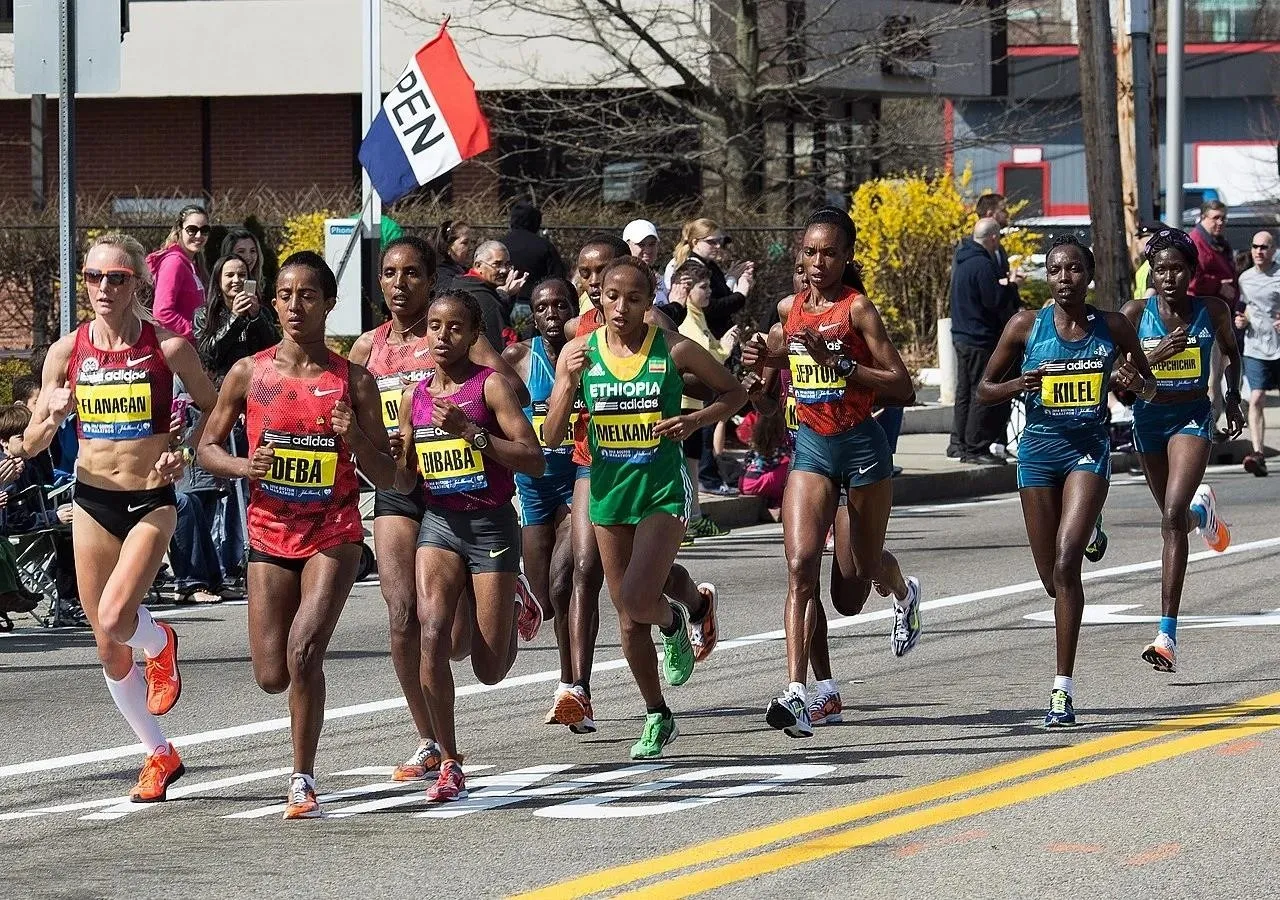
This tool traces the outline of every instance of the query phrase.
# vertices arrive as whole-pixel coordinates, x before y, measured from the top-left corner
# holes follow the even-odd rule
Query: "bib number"
[[[383,422],[390,435],[398,434],[400,405],[404,390],[415,385],[426,377],[430,370],[419,370],[415,371],[379,376],[375,380],[379,393]]]
[[[1041,404],[1048,414],[1056,416],[1077,416],[1084,411],[1098,408],[1102,404],[1105,360],[1100,358],[1043,362],[1044,374],[1042,378],[1040,396]]]
[[[325,502],[332,499],[338,463],[337,435],[314,434],[298,435],[272,431],[265,431],[261,440],[273,443],[275,449],[270,472],[259,482],[262,490],[272,496],[292,502],[305,503]]]
[[[86,437],[114,440],[136,439],[153,435],[151,400],[153,391],[150,379],[141,372],[136,372],[142,377],[120,383],[78,382],[76,386],[77,413],[82,434]],[[134,370],[110,370],[128,372]],[[110,375],[110,371],[101,374]]]
[[[574,410],[566,426],[565,434],[560,446],[554,449],[548,448],[543,436],[543,429],[549,406],[548,401],[533,401],[531,405],[531,421],[533,429],[540,445],[547,453],[567,453],[571,452],[574,439],[574,424],[579,412],[582,408],[580,399],[575,405]]]
[[[1185,390],[1197,387],[1202,374],[1202,356],[1199,346],[1192,345],[1162,362],[1151,365],[1151,370],[1161,387],[1173,390]],[[1142,341],[1143,352],[1150,352],[1160,344],[1160,338],[1147,338]]]
[[[807,405],[836,402],[843,398],[847,385],[847,380],[840,377],[833,367],[817,363],[803,344],[798,341],[793,341],[789,344],[788,351],[792,393],[796,402]],[[827,341],[828,349],[838,354],[843,352],[842,344],[838,341]]]
[[[486,489],[487,485],[482,454],[473,448],[464,438],[450,434],[430,424],[413,429],[413,438],[420,472],[429,491],[436,496],[465,492],[472,492]]]

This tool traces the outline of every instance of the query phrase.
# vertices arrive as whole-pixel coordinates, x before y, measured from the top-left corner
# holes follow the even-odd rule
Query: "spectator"
[[[214,266],[205,302],[196,313],[193,324],[196,343],[202,364],[217,386],[235,362],[276,344],[280,340],[274,312],[269,305],[262,304],[257,293],[245,289],[252,270],[243,258],[237,255],[224,255]]]
[[[1265,453],[1265,408],[1267,391],[1280,389],[1280,264],[1276,263],[1276,236],[1268,231],[1258,231],[1251,239],[1252,267],[1240,275],[1238,281],[1244,306],[1235,316],[1235,327],[1243,332],[1243,368],[1249,391],[1249,422],[1252,451],[1244,460],[1244,469],[1259,477],[1267,476]]]
[[[1010,316],[1022,307],[1019,286],[1025,278],[1016,266],[1011,268],[1009,258],[1001,243],[997,242],[995,254],[996,267],[1000,275],[1001,291],[1005,301],[1011,309]],[[975,211],[978,218],[993,218],[1002,230],[1008,227],[1010,221],[1006,199],[1003,194],[989,193],[979,197],[975,206]]]
[[[54,472],[54,484],[60,484],[74,475],[79,445],[76,429],[76,414],[73,412],[57,431],[49,450]],[[25,397],[25,406],[34,413],[36,399],[39,392],[39,379],[38,374],[14,379],[14,401],[22,401]],[[33,355],[31,363],[33,373],[42,373],[44,361],[47,351],[42,351]],[[18,384],[26,378],[28,386],[19,394]]]
[[[533,285],[549,277],[564,278],[567,273],[566,267],[555,246],[539,233],[542,222],[542,212],[531,203],[520,201],[513,206],[509,219],[510,231],[499,241],[507,248],[512,270],[525,276],[518,289],[509,291],[512,304],[519,302],[528,305]]]
[[[214,538],[214,515],[226,485],[193,462],[183,469],[182,478],[175,484],[177,516],[177,524],[170,542],[169,559],[175,580],[176,592],[175,602],[182,604],[210,604],[222,601],[223,575]],[[188,443],[197,423],[198,410],[189,404],[183,411],[184,421],[183,440]]]
[[[439,262],[435,291],[442,292],[451,289],[456,280],[466,275],[472,265],[474,250],[474,243],[469,224],[461,220],[445,220],[432,236],[431,243]]]
[[[690,259],[696,260],[706,267],[710,277],[711,297],[704,313],[710,330],[717,338],[723,336],[732,324],[733,316],[743,309],[754,280],[754,262],[745,262],[733,267],[731,271],[736,280],[734,289],[729,286],[723,265],[729,260],[727,251],[733,240],[711,219],[700,218],[685,223],[680,240],[675,247],[673,260],[668,264],[665,280],[669,289],[673,285],[672,277],[677,269]]]
[[[983,465],[1000,465],[1006,462],[990,453],[990,445],[1003,439],[1001,432],[1002,413],[996,407],[982,407],[976,403],[977,387],[1005,324],[1012,314],[1002,291],[996,256],[1001,228],[995,218],[982,218],[975,224],[971,238],[964,239],[957,249],[953,264],[950,302],[952,338],[956,356],[956,384],[953,427],[947,455],[967,463]]]
[[[509,316],[512,306],[509,299],[513,290],[517,292],[523,285],[523,279],[515,276],[511,269],[510,258],[505,246],[498,241],[487,241],[476,249],[474,266],[464,275],[455,280],[451,289],[465,290],[475,298],[481,307],[485,334],[496,352],[500,352],[506,346],[502,330],[511,324]]]
[[[246,227],[229,229],[220,246],[220,257],[237,256],[246,262],[249,271],[248,279],[256,282],[257,288],[256,294],[260,298],[270,298],[274,296],[274,278],[277,267],[274,253],[268,258],[270,251],[264,249],[257,235]]]
[[[187,205],[180,210],[175,223],[161,249],[149,255],[146,260],[154,280],[154,296],[152,314],[158,324],[193,341],[193,321],[196,311],[204,302],[203,260],[201,253],[209,238],[210,230],[207,212],[199,205]]]
[[[1200,219],[1189,233],[1197,251],[1197,266],[1189,287],[1189,294],[1193,296],[1218,296],[1235,312],[1239,312],[1238,300],[1239,294],[1235,262],[1231,248],[1224,236],[1228,212],[1226,205],[1219,200],[1209,200],[1202,203]],[[1215,343],[1211,356],[1211,367],[1209,383],[1216,437],[1222,439],[1226,434],[1215,427],[1223,408],[1223,361]]]
[[[664,279],[659,275],[656,263],[659,241],[657,228],[652,222],[642,219],[637,219],[628,223],[623,230],[622,237],[627,244],[631,255],[640,259],[648,265],[654,274],[655,288],[655,306],[660,307],[678,326],[684,314],[683,306],[672,305],[668,308],[668,288]]]
[[[744,470],[740,480],[742,494],[762,497],[771,516],[775,521],[779,519],[784,487],[790,462],[791,441],[785,423],[785,402],[771,396],[768,403],[755,403],[755,410],[748,415],[754,416],[749,438],[749,451],[744,460]]]
[[[1157,292],[1151,282],[1150,274],[1151,270],[1150,261],[1146,258],[1145,251],[1150,239],[1162,226],[1158,224],[1144,223],[1139,226],[1135,235],[1136,239],[1138,256],[1141,262],[1135,273],[1133,299],[1144,300]]]

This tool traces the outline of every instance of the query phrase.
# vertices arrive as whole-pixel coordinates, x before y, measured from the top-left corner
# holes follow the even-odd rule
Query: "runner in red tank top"
[[[83,274],[93,319],[57,341],[46,356],[40,393],[18,456],[30,456],[49,447],[60,425],[73,413],[77,414],[78,451],[72,529],[80,601],[91,625],[110,696],[148,754],[131,797],[136,803],[165,800],[168,786],[184,773],[183,763],[154,718],[169,711],[182,694],[175,633],[169,625],[155,621],[141,602],[153,582],[178,521],[174,483],[188,457],[173,441],[170,421],[175,373],[201,408],[210,410],[217,397],[189,341],[153,324],[138,295],[139,284],[151,281],[142,248],[132,237],[106,233],[95,240],[86,257]],[[135,664],[135,649],[145,657],[145,675]]]
[[[811,735],[813,713],[821,719],[825,710],[809,708],[806,685],[816,616],[817,590],[825,537],[835,518],[838,493],[846,492],[850,519],[858,524],[850,539],[854,573],[844,578],[841,591],[832,595],[838,611],[849,615],[859,611],[873,585],[882,596],[894,595],[895,622],[891,645],[897,657],[912,649],[919,637],[919,581],[903,577],[894,556],[883,549],[892,498],[892,459],[884,432],[869,412],[877,394],[889,402],[908,402],[913,392],[909,375],[873,304],[865,297],[852,255],[855,241],[854,225],[845,211],[826,206],[809,216],[801,248],[808,288],[779,304],[779,322],[764,341],[759,334],[744,347],[744,366],[789,366],[799,422],[795,451],[784,497],[783,522],[790,579],[785,614],[790,685],[768,705],[766,722],[794,737]],[[834,679],[820,680],[815,705],[836,692]]]
[[[366,370],[332,353],[324,343],[325,320],[337,297],[336,279],[324,260],[313,252],[300,252],[289,257],[280,268],[274,301],[284,337],[280,345],[236,363],[228,373],[200,445],[200,465],[211,473],[227,478],[250,478],[248,595],[250,649],[256,680],[270,694],[290,690],[293,766],[285,812],[285,819],[320,817],[314,782],[314,760],[324,714],[324,653],[357,574],[363,534],[353,453],[365,474],[376,486],[391,487],[396,466],[381,419],[376,383]],[[222,445],[242,411],[246,418],[251,458],[232,457]]]
[[[391,320],[358,337],[349,354],[350,362],[366,366],[377,382],[384,424],[390,433],[392,452],[398,459],[403,451],[403,439],[399,432],[399,409],[402,395],[435,369],[435,360],[426,341],[428,304],[436,281],[438,260],[432,247],[418,237],[408,236],[389,242],[383,252],[379,283]],[[434,740],[419,672],[421,623],[417,611],[417,596],[413,573],[417,538],[425,507],[421,489],[405,494],[390,489],[375,492],[373,530],[375,556],[379,564],[380,589],[389,610],[391,659],[419,738],[415,751],[392,772],[395,781],[421,780],[438,769],[441,756]],[[493,368],[524,390],[523,382],[509,369],[488,341],[477,341],[471,349],[471,361]],[[466,617],[460,617],[454,632],[455,643],[462,647],[469,636],[461,629]]]

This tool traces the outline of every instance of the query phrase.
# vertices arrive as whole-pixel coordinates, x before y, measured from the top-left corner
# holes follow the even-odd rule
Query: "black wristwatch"
[[[840,358],[834,363],[833,368],[838,377],[848,379],[856,370],[858,365],[857,361],[846,358]]]
[[[481,428],[476,430],[469,442],[474,449],[479,451],[483,451],[489,447],[490,442],[488,433],[485,429]]]

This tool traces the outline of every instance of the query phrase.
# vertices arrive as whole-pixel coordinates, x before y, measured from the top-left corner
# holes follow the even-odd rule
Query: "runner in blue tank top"
[[[1106,399],[1108,388],[1132,390],[1149,399],[1157,390],[1132,325],[1121,314],[1097,310],[1084,301],[1094,273],[1094,255],[1072,235],[1055,238],[1045,263],[1054,301],[1040,310],[1021,311],[1008,322],[986,369],[977,395],[981,403],[992,406],[1024,394],[1028,420],[1019,444],[1018,482],[1027,533],[1041,582],[1055,601],[1057,667],[1045,727],[1073,726],[1072,678],[1084,601],[1081,577],[1082,559],[1109,490],[1110,462]],[[1018,374],[1010,380],[1002,380],[1016,365]]]
[[[1154,398],[1135,402],[1133,429],[1135,444],[1150,489],[1162,513],[1161,529],[1164,545],[1162,557],[1161,619],[1156,637],[1144,650],[1141,657],[1158,671],[1176,671],[1176,628],[1188,555],[1188,534],[1193,528],[1203,536],[1210,549],[1223,553],[1231,543],[1229,529],[1217,512],[1214,491],[1203,479],[1211,448],[1213,416],[1209,394],[1210,360],[1215,342],[1223,354],[1228,389],[1225,402],[1230,437],[1239,435],[1245,421],[1240,406],[1241,363],[1229,307],[1217,297],[1189,297],[1189,285],[1197,267],[1197,253],[1191,239],[1180,229],[1163,229],[1151,238],[1144,253],[1150,263],[1156,296],[1127,303],[1122,313],[1134,325],[1159,387]]]
[[[542,432],[559,354],[567,341],[564,325],[575,316],[576,292],[565,279],[548,277],[533,288],[531,305],[537,336],[505,348],[503,357],[526,383],[532,401],[524,410],[542,447],[546,465],[545,473],[537,478],[520,473],[515,474],[522,529],[524,569],[535,596],[549,604],[543,613],[552,620],[558,648],[561,673],[557,694],[571,690],[574,679],[569,628],[574,563],[571,535],[571,509],[578,466],[572,459],[572,433],[556,449],[549,448]],[[546,724],[557,724],[554,701]]]

